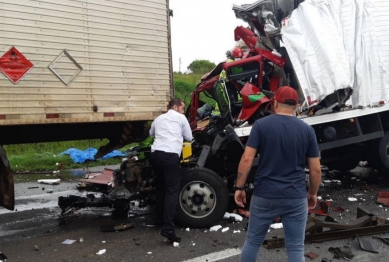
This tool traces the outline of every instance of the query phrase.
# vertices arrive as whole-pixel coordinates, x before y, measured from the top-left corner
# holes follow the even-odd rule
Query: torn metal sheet
[[[96,184],[105,185],[111,185],[114,180],[114,175],[113,177],[114,170],[105,168],[102,173],[92,173],[88,174],[88,178],[83,179],[79,179],[79,182],[86,183]]]
[[[382,204],[386,206],[389,206],[389,192],[381,191],[382,192],[378,192],[377,202]]]
[[[327,241],[330,240],[342,239],[352,237],[356,235],[362,236],[363,235],[370,235],[380,233],[384,233],[389,231],[389,220],[375,216],[361,207],[357,207],[357,219],[347,224],[338,223],[332,218],[328,216],[326,217],[325,221],[319,220],[313,217],[309,217],[307,222],[305,240],[306,243]],[[263,244],[264,247],[270,249],[284,247],[284,238],[276,238],[266,239]]]
[[[10,210],[14,210],[15,202],[14,183],[13,176],[10,169],[10,164],[7,158],[6,154],[1,145],[0,146],[0,206],[2,206]]]
[[[357,238],[357,239],[362,250],[368,251],[369,252],[378,253],[378,251],[375,246],[374,248],[372,244],[369,240],[365,239],[362,239],[358,237]]]

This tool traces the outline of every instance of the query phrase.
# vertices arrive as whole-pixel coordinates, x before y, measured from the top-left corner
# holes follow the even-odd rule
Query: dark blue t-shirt
[[[288,198],[305,198],[307,194],[305,182],[305,164],[307,158],[319,157],[319,151],[315,133],[312,127],[296,117],[276,114],[274,114],[256,121],[252,129],[246,146],[255,148],[260,155],[257,172],[255,176],[254,189],[254,195],[260,197],[273,199]]]

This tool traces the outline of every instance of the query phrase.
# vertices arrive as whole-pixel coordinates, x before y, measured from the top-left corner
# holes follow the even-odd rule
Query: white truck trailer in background
[[[85,139],[109,138],[110,143],[99,151],[99,156],[134,139],[144,136],[144,124],[165,111],[168,102],[173,95],[170,32],[170,12],[168,0],[114,0],[77,1],[65,0],[60,1],[50,0],[0,0],[0,96],[0,205],[12,210],[14,206],[13,180],[8,160],[1,145]]]

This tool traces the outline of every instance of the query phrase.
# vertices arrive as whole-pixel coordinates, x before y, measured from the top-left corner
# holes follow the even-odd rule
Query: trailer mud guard
[[[14,210],[15,199],[14,196],[14,185],[13,176],[10,169],[10,165],[5,152],[1,145],[0,148],[0,206],[2,206],[10,210]]]

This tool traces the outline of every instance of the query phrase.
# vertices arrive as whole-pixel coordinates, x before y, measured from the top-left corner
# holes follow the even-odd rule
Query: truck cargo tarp
[[[96,160],[94,157],[97,152],[97,149],[93,148],[89,148],[83,151],[75,148],[70,148],[65,151],[59,154],[60,155],[65,154],[70,156],[72,160],[76,163],[83,163],[88,160],[92,161]],[[115,150],[111,152],[102,157],[101,159],[107,159],[109,158],[126,156],[128,155],[117,150]]]
[[[306,0],[293,11],[289,19],[285,20],[282,30],[282,38],[291,60],[305,97],[305,101],[310,105],[314,105],[328,95],[337,90],[349,87],[353,87],[352,103],[353,107],[377,105],[381,101],[387,102],[389,98],[389,0],[345,0],[341,1],[321,0]]]

